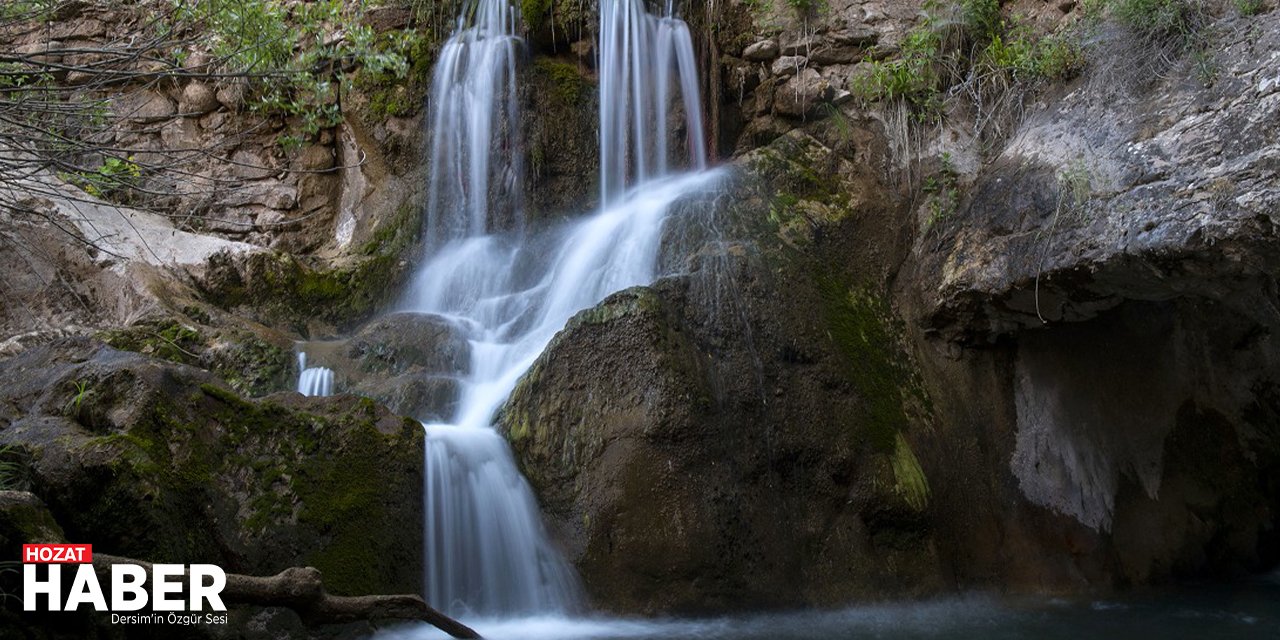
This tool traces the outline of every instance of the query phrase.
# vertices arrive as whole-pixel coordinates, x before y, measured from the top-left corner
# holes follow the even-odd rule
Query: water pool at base
[[[968,639],[996,640],[1165,639],[1280,639],[1280,573],[1265,577],[1230,585],[1186,586],[1098,598],[1003,597],[977,594],[945,599],[868,605],[833,611],[785,613],[702,619],[626,619],[599,617],[531,617],[500,620],[463,619],[488,640],[699,640]],[[430,627],[414,625],[389,628],[373,637],[377,640],[431,640],[448,637]]]

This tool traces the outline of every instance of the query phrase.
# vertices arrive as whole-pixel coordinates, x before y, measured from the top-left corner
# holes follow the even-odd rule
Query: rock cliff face
[[[172,34],[194,40],[183,45],[182,67],[157,75],[164,63],[151,54],[129,56],[130,47],[153,36],[143,7],[92,2],[60,3],[50,22],[5,18],[0,26],[0,42],[31,62],[21,70],[44,71],[73,114],[80,103],[93,105],[96,124],[88,148],[76,147],[15,182],[1,209],[8,235],[0,247],[0,261],[15,275],[0,284],[10,304],[0,311],[5,337],[22,336],[20,341],[0,347],[11,353],[70,331],[125,325],[178,310],[170,301],[175,288],[262,321],[324,332],[371,315],[402,275],[421,217],[416,215],[421,180],[419,101],[408,86],[389,87],[366,83],[346,90],[340,121],[307,134],[301,117],[261,108],[243,77],[229,77],[213,64],[211,34]],[[375,34],[417,26],[410,11],[381,9],[361,14]],[[274,301],[232,295],[244,282],[274,290]],[[7,159],[27,153],[22,137],[5,137],[0,146]],[[116,194],[98,183],[116,185],[120,174],[129,187]],[[263,269],[263,262],[290,262],[289,269]],[[92,72],[95,64],[113,75],[108,82]],[[428,51],[409,61],[426,69]],[[105,156],[108,152],[127,155],[127,160]]]
[[[1219,71],[1209,87],[1200,79],[1126,79],[1114,69],[1102,68],[1029,117],[973,185],[971,201],[929,241],[918,242],[903,278],[904,302],[929,340],[983,346],[955,351],[960,363],[983,357],[1002,358],[1010,379],[1001,390],[1014,431],[1008,464],[1023,499],[1086,526],[1102,547],[1084,556],[1107,557],[1110,573],[1118,582],[1141,582],[1192,573],[1256,569],[1275,562],[1276,510],[1276,326],[1277,195],[1275,175],[1277,98],[1271,66],[1275,14],[1256,18],[1225,20],[1220,33],[1267,33],[1256,41],[1226,34],[1208,65]]]

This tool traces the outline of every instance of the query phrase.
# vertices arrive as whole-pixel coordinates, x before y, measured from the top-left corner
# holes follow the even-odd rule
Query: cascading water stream
[[[687,24],[673,16],[673,7],[668,3],[664,18],[648,14],[642,0],[602,0],[600,8],[599,80],[600,84],[599,118],[601,159],[600,176],[602,202],[608,204],[624,193],[627,187],[642,185],[646,180],[667,174],[669,159],[669,118],[672,86],[679,86],[685,117],[689,167],[698,170],[705,170],[707,162],[694,53],[691,36]]]
[[[504,438],[492,428],[495,413],[552,338],[577,311],[593,306],[615,291],[654,281],[663,225],[673,201],[714,179],[708,172],[667,177],[674,90],[680,93],[689,166],[701,170],[707,166],[692,45],[687,25],[673,17],[650,16],[641,0],[601,0],[600,22],[601,212],[564,225],[528,233],[523,229],[516,81],[518,12],[505,0],[474,0],[464,9],[456,30],[442,49],[433,80],[426,242],[430,256],[413,279],[403,310],[449,317],[465,334],[471,346],[470,370],[458,376],[461,398],[448,424],[426,424],[424,582],[428,603],[456,615],[514,616],[573,612],[582,602],[576,575],[548,541],[532,491],[519,472]],[[299,354],[299,392],[326,396],[333,392],[333,370],[306,366],[306,354]]]
[[[443,46],[433,73],[432,95],[430,178],[428,186],[426,244],[433,249],[451,240],[479,235],[488,232],[492,211],[518,215],[520,208],[521,155],[517,149],[517,123],[516,61],[521,42],[517,35],[518,11],[504,0],[478,0],[465,6],[456,31]]]
[[[298,368],[300,373],[297,391],[306,396],[329,396],[333,394],[334,378],[334,371],[326,367],[321,366],[315,367],[307,367],[307,354],[301,351],[298,355]]]
[[[514,99],[514,20],[506,0],[481,0],[473,27],[460,24],[436,70],[429,237],[441,243],[416,277],[406,305],[410,310],[447,316],[465,328],[472,347],[470,373],[461,379],[461,399],[452,423],[427,425],[427,455],[425,556],[427,600],[451,612],[508,615],[560,612],[577,608],[580,598],[575,575],[546,539],[532,492],[517,469],[504,439],[491,428],[494,414],[549,341],[576,311],[592,306],[614,291],[653,281],[663,222],[672,201],[709,179],[703,174],[659,181],[668,168],[666,136],[669,106],[669,90],[677,79],[684,101],[692,165],[706,167],[692,48],[687,27],[677,19],[648,16],[639,0],[616,0],[601,9],[601,189],[606,208],[595,216],[539,234],[495,233],[506,215],[519,224],[518,197],[489,198],[490,156],[511,155],[517,114]],[[510,163],[504,173],[518,186],[518,164]],[[622,195],[627,179],[646,188]]]

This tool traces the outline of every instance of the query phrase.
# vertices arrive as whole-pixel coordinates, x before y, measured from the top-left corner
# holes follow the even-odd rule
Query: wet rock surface
[[[926,157],[911,169],[937,178],[939,166],[963,173],[955,210],[931,220],[901,177],[904,159],[886,119],[799,118],[836,94],[805,104],[787,83],[813,81],[839,62],[817,62],[782,36],[778,59],[751,61],[758,81],[741,103],[747,114],[733,186],[688,210],[719,213],[716,223],[672,231],[664,264],[674,276],[646,289],[623,292],[572,321],[519,385],[501,422],[553,525],[598,606],[625,611],[679,611],[837,602],[968,587],[1037,591],[1077,591],[1264,570],[1276,563],[1279,473],[1276,266],[1273,98],[1268,46],[1230,38],[1214,62],[1230,73],[1210,86],[1167,78],[1107,82],[1105,72],[1055,93],[983,162],[980,156]],[[868,343],[902,347],[870,353],[852,347]],[[885,387],[874,381],[884,371],[899,371]]]

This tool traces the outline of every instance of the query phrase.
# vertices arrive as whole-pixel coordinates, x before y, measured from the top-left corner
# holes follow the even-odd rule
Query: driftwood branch
[[[220,595],[225,604],[244,604],[283,607],[296,611],[306,624],[340,623],[372,619],[420,620],[429,623],[455,638],[477,639],[481,637],[477,632],[431,607],[418,595],[335,596],[325,592],[320,571],[312,567],[292,567],[272,576],[253,576],[226,573],[226,585]],[[150,574],[152,563],[128,558],[95,553],[92,560],[98,574],[109,574],[112,564],[132,564],[142,567]]]

